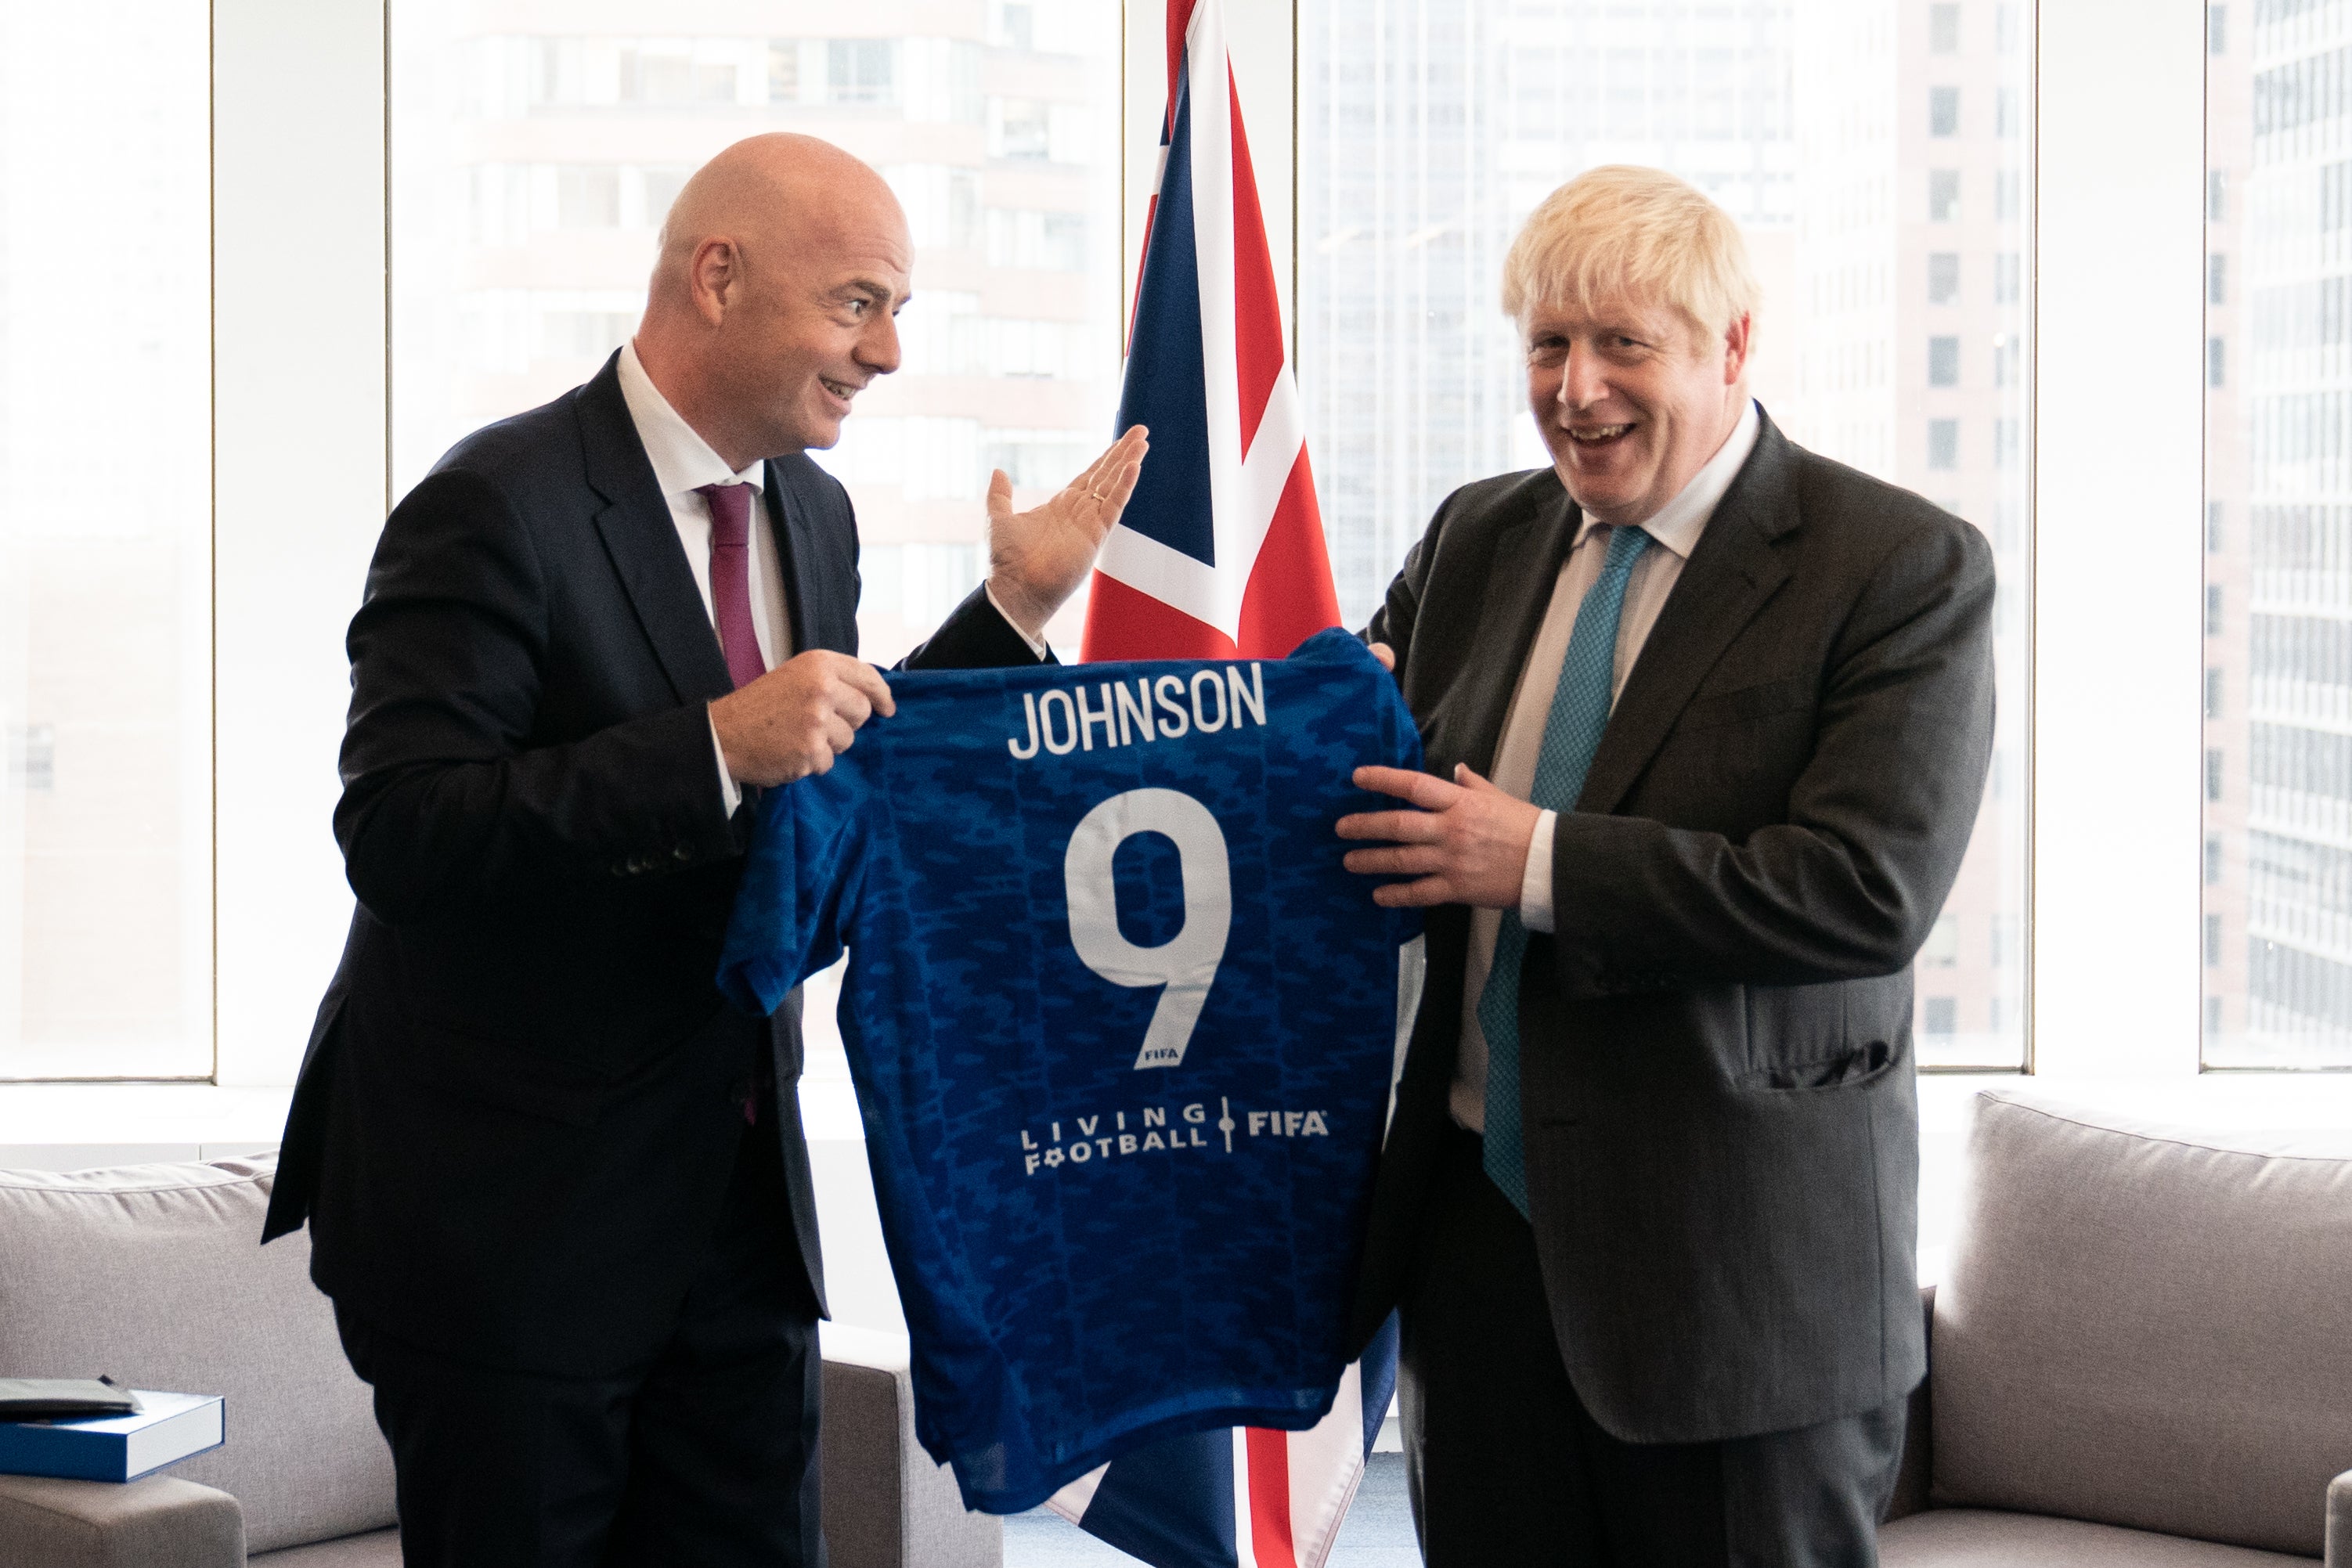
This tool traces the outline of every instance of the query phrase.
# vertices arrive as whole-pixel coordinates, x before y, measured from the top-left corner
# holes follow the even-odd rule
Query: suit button
[[[690,862],[694,856],[694,850],[689,844],[680,843],[673,850],[673,857],[680,862]]]

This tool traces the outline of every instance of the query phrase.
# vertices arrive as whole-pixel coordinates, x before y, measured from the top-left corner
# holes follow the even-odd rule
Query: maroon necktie
[[[739,688],[760,677],[766,668],[757,638],[751,597],[749,538],[751,486],[733,483],[707,485],[697,489],[709,502],[712,523],[709,577],[716,623],[733,685]]]

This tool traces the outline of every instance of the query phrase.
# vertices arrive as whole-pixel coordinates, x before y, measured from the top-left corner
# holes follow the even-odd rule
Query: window
[[[111,11],[102,29],[79,7],[0,6],[0,55],[12,62],[6,102],[12,155],[0,210],[0,1078],[203,1078],[213,1073],[211,578],[212,512],[209,9],[195,0],[144,0]],[[105,90],[67,62],[86,61],[102,47]]]
[[[1927,256],[1927,283],[1928,303],[1938,307],[1958,303],[1960,288],[1960,257],[1958,252],[1935,252]]]
[[[1959,90],[1957,87],[1940,86],[1930,89],[1929,98],[1929,135],[1938,138],[1949,138],[1958,135],[1959,120]]]
[[[1959,340],[1952,335],[1929,338],[1927,359],[1929,386],[1938,388],[1954,388],[1959,385]]]
[[[2221,965],[2223,937],[2222,919],[2217,915],[2209,915],[2204,921],[2204,963],[2209,967],[2217,967]]]
[[[1942,418],[1927,421],[1927,466],[1932,470],[1950,470],[1958,468],[1959,423],[1957,419]]]
[[[1996,91],[1996,136],[2003,140],[2014,139],[2018,134],[2021,118],[2018,89],[2003,85]]]
[[[2207,117],[2208,307],[2235,299],[2247,325],[2234,345],[2215,331],[2206,344],[2207,676],[2243,700],[2207,706],[2206,905],[2209,936],[2204,1061],[2208,1067],[2352,1068],[2352,970],[2345,961],[2352,861],[2341,847],[2352,824],[2352,748],[2341,730],[2352,695],[2351,580],[2352,509],[2343,505],[2345,454],[2352,441],[2352,283],[2340,236],[2352,223],[2352,164],[2341,152],[2352,110],[2347,58],[2335,32],[2314,29],[2308,5],[2240,7],[2241,39],[2228,37],[2224,6],[2208,6]],[[2244,789],[2225,789],[2219,759],[2238,747],[2247,758]],[[2227,623],[2217,613],[2225,590],[2242,608]]]
[[[1950,997],[1931,997],[1925,998],[1923,1006],[1924,1020],[1923,1033],[1936,1037],[1948,1037],[1957,1033],[1957,999]]]
[[[1939,223],[1958,221],[1960,175],[1958,170],[1939,169],[1929,172],[1928,203],[1930,221]]]
[[[1948,967],[1957,964],[1959,956],[1959,932],[1958,912],[1947,910],[1935,921],[1920,954],[1920,962]]]
[[[1996,170],[1994,180],[1995,192],[1994,214],[1996,221],[2013,224],[2020,218],[2021,182],[2020,172],[2015,169]]]
[[[1929,51],[1934,54],[1948,55],[1957,53],[1959,47],[1960,18],[1961,6],[1955,3],[1935,3],[1928,7],[1929,27]]]
[[[2030,113],[2030,52],[2019,47],[2021,6],[1905,4],[1851,26],[1783,0],[1478,0],[1408,8],[1358,0],[1301,0],[1297,8],[1297,357],[1307,432],[1344,620],[1360,626],[1443,497],[1465,482],[1549,462],[1524,408],[1523,357],[1496,304],[1503,251],[1533,204],[1581,169],[1622,161],[1666,166],[1709,192],[1748,235],[1768,287],[1751,387],[1790,439],[1913,490],[1984,529],[2002,579],[1995,601],[2001,690],[2024,690],[2031,533],[2023,441],[2028,319],[2022,228],[1994,229],[1989,208],[1963,215],[1960,183],[2021,171],[2032,127],[2000,135],[1993,104]],[[2022,917],[2027,739],[2021,703],[2003,701],[1992,782],[1977,837],[1946,910],[1957,962],[1931,971],[1955,1023],[1921,1047],[1921,1061],[1944,1066],[2021,1064],[2024,954],[1996,967],[1979,937],[1997,916]],[[1919,82],[1897,117],[1883,107],[1905,80]]]
[[[2220,668],[2210,668],[2206,671],[2204,689],[2204,716],[2210,721],[2222,716],[2224,674]]]
[[[895,100],[897,39],[831,39],[826,44],[828,101],[836,104],[887,104]]]
[[[501,13],[497,34],[462,8],[393,0],[390,124],[394,492],[400,495],[459,436],[585,381],[636,328],[660,221],[695,166],[740,137],[782,128],[824,136],[876,162],[905,209],[917,250],[915,302],[901,319],[903,367],[845,423],[841,445],[814,455],[851,487],[863,538],[862,652],[886,664],[902,654],[980,580],[988,471],[1006,466],[1025,506],[1067,480],[1107,438],[1116,403],[1121,318],[1117,141],[1088,131],[1118,120],[1119,14],[1117,6],[972,6],[900,37],[783,37],[716,30],[751,15],[641,4],[601,7],[593,26],[556,7]],[[983,56],[1021,94],[999,99],[983,92]],[[1015,183],[992,186],[987,171],[1000,158],[1022,162]],[[1057,643],[1075,643],[1080,603],[1049,632]],[[517,123],[550,114],[571,118],[550,127]],[[593,112],[593,134],[572,128]]]

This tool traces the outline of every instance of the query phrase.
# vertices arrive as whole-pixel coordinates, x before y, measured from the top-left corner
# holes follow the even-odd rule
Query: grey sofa
[[[140,1387],[225,1394],[228,1440],[224,1447],[126,1486],[0,1476],[0,1568],[399,1568],[391,1467],[364,1386],[347,1368],[328,1303],[309,1282],[307,1236],[257,1245],[274,1166],[268,1160],[146,1166],[66,1174],[0,1171],[0,1375],[80,1375],[106,1372]],[[903,1340],[826,1327],[823,1501],[835,1568],[1000,1568],[1003,1533],[996,1519],[964,1514],[952,1480],[915,1445]]]
[[[1904,1476],[1880,1545],[1885,1568],[2255,1568],[2325,1560],[2328,1568],[2352,1568],[2352,1164],[2304,1141],[2212,1137],[2087,1113],[2018,1091],[1979,1097],[1961,1226],[1943,1286],[1929,1293],[1930,1377],[1915,1399]]]

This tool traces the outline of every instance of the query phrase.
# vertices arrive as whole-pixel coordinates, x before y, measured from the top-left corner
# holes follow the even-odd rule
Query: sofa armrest
[[[2325,1543],[2325,1568],[2352,1568],[2352,1470],[2334,1478],[2328,1489]]]
[[[245,1531],[240,1504],[227,1492],[173,1477],[152,1477],[124,1484],[0,1474],[0,1563],[40,1564],[45,1568],[245,1568]]]
[[[1885,1516],[1886,1522],[1925,1511],[1929,1506],[1932,1474],[1932,1373],[1909,1396],[1903,1450],[1898,1474]],[[1937,1288],[1931,1284],[1921,1288],[1920,1300],[1932,1364],[1933,1310]]]
[[[832,1568],[1003,1568],[1003,1528],[995,1516],[966,1511],[951,1472],[932,1460],[917,1440],[908,1343],[903,1336],[827,1324],[823,1324],[822,1511]]]

